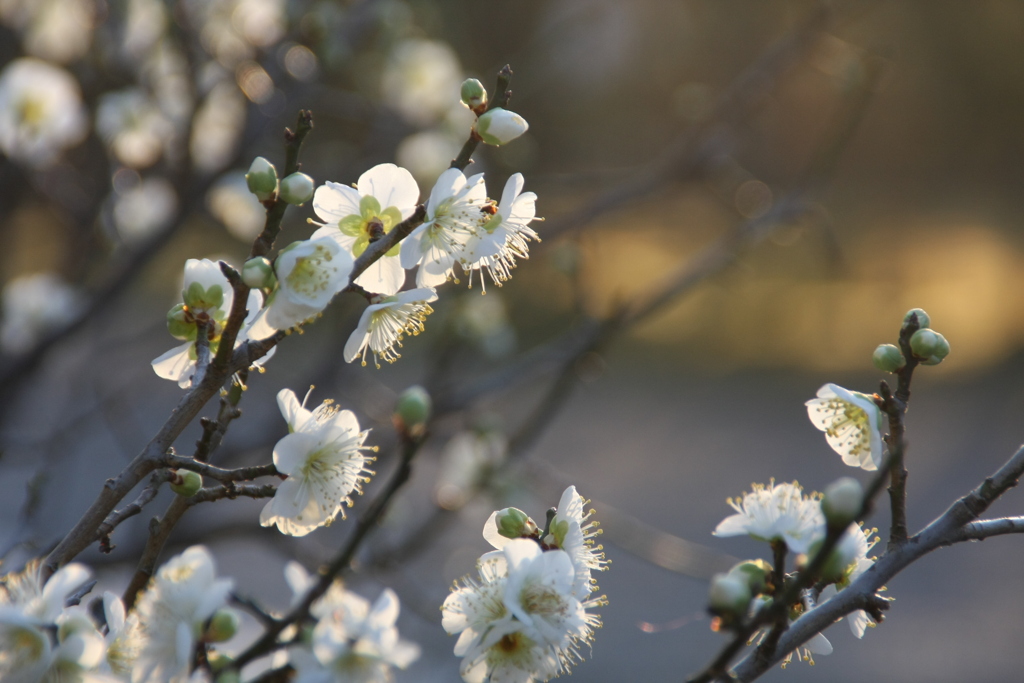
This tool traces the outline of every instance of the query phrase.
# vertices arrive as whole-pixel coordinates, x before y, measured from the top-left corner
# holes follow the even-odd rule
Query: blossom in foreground
[[[81,101],[81,93],[77,82],[69,72],[43,61],[32,58],[19,58],[9,63],[0,74],[0,150],[9,157],[39,167],[47,166],[54,162],[62,150],[78,143],[87,133],[87,117]]]
[[[204,546],[193,546],[170,560],[161,567],[145,592],[141,595],[131,618],[136,621],[141,644],[131,678],[132,683],[184,683],[189,680],[189,670],[196,643],[207,620],[219,609],[225,606],[229,594],[233,587],[233,579],[217,578],[213,558]]]
[[[824,518],[820,509],[820,494],[803,495],[801,487],[796,482],[775,484],[773,479],[768,485],[752,484],[752,492],[744,494],[741,498],[726,500],[738,513],[724,519],[712,533],[717,536],[750,535],[756,539],[768,541],[784,541],[793,553],[806,553],[812,543],[824,534]]]
[[[312,238],[331,237],[357,259],[372,241],[380,238],[413,213],[419,199],[419,187],[409,170],[388,163],[375,166],[361,175],[355,188],[330,181],[315,190],[313,209],[325,224],[313,234]],[[401,289],[405,281],[405,272],[399,257],[400,246],[396,245],[361,274],[354,282],[368,291],[385,295],[393,295]]]
[[[822,604],[836,595],[841,590],[848,586],[874,564],[874,558],[868,558],[868,554],[878,540],[874,535],[875,529],[866,529],[852,523],[837,546],[836,551],[845,565],[843,575],[835,584],[831,584],[822,590],[818,602]],[[864,610],[857,610],[848,615],[847,620],[852,633],[858,638],[862,638],[867,628],[875,624]]]
[[[306,409],[291,390],[285,389],[278,393],[278,404],[291,432],[276,444],[273,453],[274,464],[281,474],[287,475],[261,513],[260,522],[263,526],[276,525],[281,532],[293,536],[304,536],[316,528],[331,523],[340,512],[344,518],[343,504],[351,505],[351,493],[361,493],[361,484],[368,481],[366,466],[370,458],[363,453],[367,448],[363,444],[369,431],[360,431],[358,421],[351,411],[339,409],[326,402],[312,411]]]
[[[466,243],[461,260],[462,267],[469,273],[469,286],[472,287],[473,271],[480,271],[481,286],[485,288],[483,272],[487,272],[494,283],[499,286],[510,277],[510,270],[515,267],[517,258],[528,259],[530,241],[540,241],[539,236],[528,224],[536,219],[536,195],[532,192],[521,193],[525,182],[522,174],[516,173],[509,178],[503,190],[502,197],[495,212]]]
[[[310,320],[322,312],[338,292],[346,286],[353,266],[352,257],[332,237],[323,237],[293,243],[280,252],[274,264],[279,286],[270,294],[266,306],[255,319],[249,332],[250,338],[258,340],[269,337],[279,330],[286,330]]]
[[[819,389],[816,398],[806,402],[809,417],[814,426],[825,433],[829,445],[841,456],[845,464],[869,471],[875,470],[881,465],[882,451],[882,414],[877,404],[867,395],[845,389],[834,384],[826,384]]]
[[[435,287],[454,277],[454,267],[462,258],[465,245],[478,231],[488,215],[482,212],[487,199],[483,174],[474,175],[467,179],[460,169],[450,168],[440,176],[431,192],[426,209],[426,221],[412,232],[401,244],[401,265],[408,270],[419,265],[416,282],[418,287]]]
[[[19,353],[28,350],[45,334],[61,327],[72,321],[82,309],[84,302],[81,293],[53,273],[38,273],[12,279],[2,290],[3,317],[0,327],[0,348],[7,352]]]
[[[433,310],[429,303],[438,299],[434,288],[427,287],[400,292],[396,295],[383,298],[380,302],[367,306],[344,348],[345,362],[353,362],[358,356],[365,367],[367,350],[373,353],[375,366],[380,368],[379,359],[392,363],[401,356],[393,349],[396,345],[400,347],[405,335],[417,335],[424,330],[424,321]]]
[[[127,621],[124,606],[119,597],[109,592],[105,592],[103,596],[104,615],[108,630],[106,637],[106,653],[99,670],[123,676],[130,674],[138,653],[139,642],[138,625],[135,620]]]

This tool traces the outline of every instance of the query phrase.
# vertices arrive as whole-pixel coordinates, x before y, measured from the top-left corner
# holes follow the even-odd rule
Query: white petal
[[[502,217],[507,219],[511,212],[512,204],[522,191],[525,181],[521,173],[516,173],[509,177],[503,189],[501,200],[499,204],[499,212]]]
[[[372,607],[368,620],[368,625],[374,629],[381,629],[388,628],[394,625],[398,617],[400,608],[398,597],[390,588],[384,590]]]
[[[192,342],[186,342],[185,344],[173,348],[150,362],[154,371],[159,377],[179,383],[184,389],[191,385],[191,378],[195,368],[195,362],[190,359],[189,352]]]
[[[494,511],[490,516],[486,522],[483,529],[483,537],[495,548],[500,550],[506,546],[512,539],[502,536],[498,531],[496,520],[499,511]]]
[[[298,400],[294,392],[290,389],[281,389],[277,396],[277,400],[278,406],[291,432],[298,431],[305,425],[312,415],[310,411],[305,409]]]
[[[818,633],[805,643],[804,647],[806,647],[811,653],[819,655],[830,655],[833,651],[833,647],[823,634]]]
[[[373,167],[360,176],[357,186],[360,194],[373,196],[379,201],[381,208],[396,207],[401,211],[403,219],[407,218],[414,210],[419,198],[419,188],[411,173],[407,170],[390,163],[385,163]]]
[[[422,240],[424,233],[431,223],[424,223],[412,231],[408,237],[401,242],[400,257],[400,263],[404,269],[412,269],[419,263],[423,256],[422,245]]]
[[[313,208],[317,215],[328,224],[336,224],[342,219],[350,215],[360,215],[360,194],[356,189],[349,186],[333,182],[327,181],[324,185],[317,188],[313,198]]]
[[[447,198],[453,196],[466,185],[466,179],[462,171],[456,168],[449,168],[439,176],[431,192],[428,204],[427,213],[428,217],[433,218],[436,212],[437,206]]]
[[[356,327],[348,339],[345,346],[343,354],[344,360],[350,363],[359,356],[369,337],[369,325],[374,306],[368,306],[363,312]]]
[[[720,522],[712,533],[716,536],[727,536],[744,535],[749,533],[749,516],[739,513],[731,516]]]
[[[370,265],[354,282],[371,293],[377,293],[390,296],[401,290],[405,283],[406,274],[399,257],[391,257],[385,256]]]
[[[288,435],[279,440],[273,449],[273,457],[274,463],[279,472],[291,476],[304,465],[310,453],[314,452],[319,445],[316,437],[304,432],[296,432]]]

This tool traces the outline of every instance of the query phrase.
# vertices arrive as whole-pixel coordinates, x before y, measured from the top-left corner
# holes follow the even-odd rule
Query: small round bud
[[[497,512],[495,520],[499,534],[506,538],[514,539],[535,536],[539,528],[534,521],[523,511],[513,507],[509,507]]]
[[[929,327],[930,323],[930,318],[924,310],[920,308],[913,308],[904,315],[903,324],[905,325],[909,324],[910,320],[913,315],[917,315],[918,328],[920,329]]]
[[[935,351],[933,355],[941,361],[943,359],[950,353],[950,347],[948,342],[942,334],[935,332],[935,333],[938,338]]]
[[[239,673],[235,671],[227,671],[216,676],[216,683],[241,683],[241,678]]]
[[[231,639],[237,633],[239,625],[239,617],[235,611],[227,609],[222,609],[215,612],[211,619],[204,635],[205,642],[224,642]]]
[[[244,283],[249,287],[261,289],[268,288],[272,288],[276,282],[273,266],[267,258],[261,256],[246,261],[242,269],[241,276]]]
[[[262,202],[274,198],[278,188],[278,179],[276,167],[263,157],[257,157],[252,163],[248,172],[245,176],[249,190]]]
[[[177,473],[180,481],[173,481],[169,484],[169,488],[178,495],[186,498],[191,497],[197,493],[202,487],[203,480],[201,474],[188,470]]]
[[[486,112],[477,119],[476,126],[476,132],[486,144],[497,146],[506,144],[520,136],[528,130],[529,126],[525,119],[517,114],[499,107],[497,107]]]
[[[486,89],[480,81],[474,78],[469,78],[464,81],[461,86],[461,101],[471,109],[476,109],[481,106],[486,104],[488,100],[488,95]]]
[[[281,199],[289,204],[300,206],[312,199],[314,192],[314,181],[309,175],[299,172],[295,172],[280,181],[280,188],[279,195]]]
[[[395,408],[395,413],[408,431],[424,425],[430,418],[432,407],[432,400],[427,391],[422,386],[416,385],[408,388],[399,395]]]
[[[929,366],[933,366],[937,365],[941,363],[943,359],[937,355],[933,355],[919,361],[921,365]]]
[[[740,562],[729,570],[728,576],[742,580],[746,583],[752,596],[766,592],[768,578],[772,571],[770,565],[763,560],[758,559]]]
[[[846,527],[853,521],[860,512],[863,502],[863,488],[859,481],[850,477],[842,477],[826,487],[821,504],[821,509],[830,527]]]
[[[729,615],[744,615],[751,600],[751,592],[746,582],[741,578],[724,574],[717,574],[711,578],[709,590],[709,607],[714,612]]]
[[[184,304],[180,303],[171,308],[167,315],[167,323],[170,334],[177,339],[192,341],[196,340],[197,329],[196,325],[189,315]]]
[[[914,332],[910,339],[910,346],[915,356],[926,359],[936,354],[939,344],[939,335],[929,328],[924,328]]]
[[[891,344],[882,344],[877,347],[874,352],[872,358],[873,363],[879,370],[892,373],[905,366],[906,362],[899,348]]]

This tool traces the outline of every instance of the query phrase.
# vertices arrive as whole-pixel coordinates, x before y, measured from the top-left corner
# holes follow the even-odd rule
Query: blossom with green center
[[[273,453],[274,463],[279,472],[287,476],[261,513],[260,522],[263,526],[277,526],[282,533],[294,536],[304,536],[317,528],[331,523],[340,512],[344,518],[343,504],[352,504],[350,495],[361,492],[361,486],[372,472],[365,468],[371,458],[364,453],[367,449],[363,444],[369,431],[360,431],[358,422],[352,411],[340,410],[327,402],[311,412],[299,403],[293,391],[285,389],[278,393],[278,404],[291,432],[276,444]]]
[[[313,209],[324,223],[313,235],[313,239],[330,236],[357,259],[371,243],[385,235],[414,212],[419,198],[419,188],[410,172],[393,164],[380,164],[368,170],[360,176],[355,188],[329,181],[316,190],[313,200]],[[397,293],[405,282],[405,272],[399,260],[399,246],[396,245],[358,277],[354,282],[370,292],[391,295]]]
[[[402,346],[401,342],[405,335],[417,335],[424,330],[424,321],[433,310],[429,303],[438,299],[435,290],[429,287],[404,291],[367,307],[345,345],[344,356],[346,362],[353,362],[358,356],[365,367],[367,350],[373,353],[375,366],[380,368],[379,359],[392,363],[401,356],[393,348]]]
[[[719,536],[749,535],[756,539],[772,542],[784,541],[793,553],[806,553],[813,542],[824,535],[825,522],[820,507],[820,494],[803,495],[801,487],[795,482],[776,485],[772,479],[768,485],[752,484],[752,491],[737,499],[727,499],[728,504],[738,513],[728,517],[717,526],[712,534]]]
[[[850,391],[834,384],[826,384],[819,389],[816,398],[806,402],[809,417],[814,426],[825,433],[829,445],[841,456],[845,464],[871,471],[876,470],[881,463],[883,446],[881,437],[882,421],[881,411],[872,398],[862,393]]]
[[[439,177],[431,193],[427,206],[426,222],[414,230],[401,244],[401,264],[408,269],[419,266],[416,281],[418,287],[436,287],[451,279],[455,279],[454,265],[462,260],[465,247],[471,238],[477,234],[490,215],[484,212],[487,200],[483,174],[474,175],[467,179],[461,171],[453,168],[446,171]]]
[[[79,84],[68,71],[41,60],[27,57],[10,61],[0,73],[0,149],[8,157],[38,167],[48,166],[55,162],[61,151],[78,143],[88,132],[87,113],[82,103]]]
[[[486,220],[478,231],[466,242],[460,260],[463,268],[469,275],[469,286],[472,287],[473,273],[479,270],[481,286],[485,289],[484,270],[488,273],[494,283],[499,286],[510,277],[510,270],[515,267],[517,258],[527,259],[529,255],[529,241],[540,241],[539,235],[528,225],[532,221],[537,220],[535,207],[536,195],[532,192],[521,193],[525,182],[522,174],[517,173],[508,178],[495,213]]]

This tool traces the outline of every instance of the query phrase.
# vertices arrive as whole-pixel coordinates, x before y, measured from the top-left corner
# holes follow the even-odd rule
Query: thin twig
[[[507,63],[498,73],[494,95],[489,102],[485,110],[486,112],[499,107],[506,107],[511,96],[510,84],[513,72]],[[472,161],[472,156],[482,139],[477,133],[474,127],[457,156],[450,164],[450,168],[457,168],[463,172]]]

